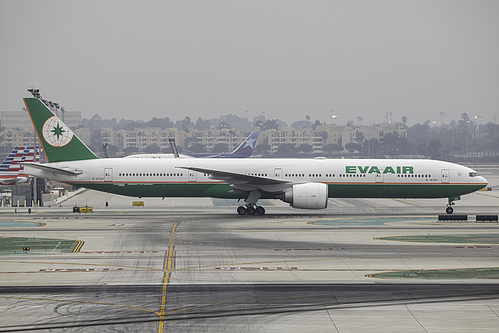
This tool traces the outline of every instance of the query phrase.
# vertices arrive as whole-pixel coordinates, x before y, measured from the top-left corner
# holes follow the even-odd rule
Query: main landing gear
[[[253,204],[246,204],[246,206],[239,206],[237,209],[237,213],[240,215],[264,215],[265,213],[265,209],[261,206],[257,206]]]
[[[454,205],[455,205],[454,201],[460,200],[460,197],[452,197],[448,198],[448,205],[447,203],[446,213],[450,215],[453,214],[454,210],[452,207]]]
[[[256,204],[262,193],[258,190],[252,190],[248,195],[248,199],[245,199],[246,205],[244,206],[239,206],[237,209],[238,214],[241,215],[263,215],[265,214],[265,210],[262,206],[257,206]]]

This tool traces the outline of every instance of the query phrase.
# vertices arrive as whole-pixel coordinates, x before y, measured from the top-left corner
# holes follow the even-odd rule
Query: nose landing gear
[[[454,212],[454,209],[451,207],[456,204],[453,202],[461,199],[460,198],[459,196],[457,197],[452,197],[448,198],[448,202],[446,210],[446,213],[450,215],[451,214]]]

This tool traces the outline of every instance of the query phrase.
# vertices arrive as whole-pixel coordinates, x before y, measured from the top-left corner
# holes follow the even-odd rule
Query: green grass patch
[[[387,279],[424,279],[428,280],[449,279],[499,279],[499,268],[472,268],[468,269],[453,269],[431,270],[414,270],[390,272],[373,274],[365,275],[368,277]]]
[[[45,225],[45,223],[33,222],[21,221],[7,220],[4,220],[0,221],[0,228],[13,227],[36,227]]]
[[[13,237],[0,237],[0,255],[4,254],[21,253],[49,253],[72,252],[78,252],[83,245],[83,241],[73,240],[57,239],[35,238]],[[24,250],[24,248],[29,248],[29,250]]]
[[[473,235],[426,235],[404,236],[400,236],[380,237],[375,239],[384,240],[395,241],[418,242],[445,243],[468,243],[491,244],[499,244],[499,234],[477,234]]]

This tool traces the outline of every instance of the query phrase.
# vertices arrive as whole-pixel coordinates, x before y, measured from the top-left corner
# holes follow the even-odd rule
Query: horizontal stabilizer
[[[50,166],[46,164],[32,163],[23,163],[25,169],[25,173],[34,175],[39,177],[39,171],[52,174],[57,175],[57,174],[67,176],[76,176],[82,174],[83,172],[74,168],[61,168]],[[38,171],[38,172],[33,172],[33,170]]]
[[[2,179],[1,182],[2,185],[14,185],[18,182],[19,181],[17,180],[21,178],[10,178],[8,179]]]

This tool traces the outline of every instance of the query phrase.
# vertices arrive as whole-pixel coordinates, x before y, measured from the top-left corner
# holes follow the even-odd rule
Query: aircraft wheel
[[[242,206],[239,206],[237,209],[237,213],[240,215],[245,215],[247,212],[246,208]]]
[[[446,213],[450,215],[451,214],[452,214],[454,210],[453,209],[452,207],[447,207],[446,209]]]
[[[256,214],[259,215],[264,215],[265,213],[265,209],[261,206],[257,206],[256,209]]]
[[[254,208],[250,206],[250,207],[247,208],[246,211],[248,215],[255,215],[256,211],[255,208]]]

